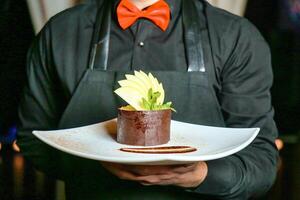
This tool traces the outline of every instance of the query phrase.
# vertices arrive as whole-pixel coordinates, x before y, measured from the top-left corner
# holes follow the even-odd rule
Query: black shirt
[[[163,31],[157,26],[149,20],[143,18],[138,20],[130,27],[124,30],[118,24],[116,13],[116,9],[118,5],[118,1],[116,1],[112,18],[110,42],[108,65],[109,70],[133,70],[137,69],[146,71],[149,70],[165,70],[186,71],[187,67],[183,38],[183,28],[181,12],[181,0],[165,0],[169,4],[171,15],[171,19],[168,27],[166,31]],[[167,59],[161,59],[163,55]]]

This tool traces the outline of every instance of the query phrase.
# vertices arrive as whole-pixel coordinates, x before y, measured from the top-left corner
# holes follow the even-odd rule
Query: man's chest
[[[142,70],[147,71],[151,70],[164,71],[187,71],[187,63],[185,53],[185,47],[184,43],[182,22],[180,16],[179,16],[171,21],[167,30],[163,31],[150,21],[145,19],[140,19],[129,28],[125,30],[120,28],[117,22],[112,21],[110,35],[108,65],[108,69],[113,71],[136,70]]]

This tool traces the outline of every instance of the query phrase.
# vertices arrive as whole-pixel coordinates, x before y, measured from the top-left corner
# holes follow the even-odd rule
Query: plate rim
[[[60,131],[85,128],[88,127],[102,124],[103,123],[107,123],[116,119],[117,118],[90,125],[75,128],[44,131],[36,130],[32,131],[32,134],[40,140],[53,148],[72,155],[74,156],[78,156],[82,158],[94,160],[98,161],[109,162],[124,164],[133,164],[142,163],[146,165],[151,165],[151,163],[157,163],[161,162],[166,163],[170,162],[173,163],[195,162],[206,161],[214,160],[226,157],[234,154],[242,150],[252,143],[259,133],[261,128],[236,128],[239,129],[253,129],[252,135],[244,143],[224,152],[217,153],[212,155],[211,154],[207,155],[195,156],[194,157],[184,156],[187,154],[160,154],[159,153],[160,157],[153,157],[141,156],[138,160],[135,158],[130,158],[126,157],[120,158],[114,158],[110,156],[103,156],[96,154],[91,154],[85,153],[67,148],[61,145],[59,145],[43,136],[41,133],[44,132]],[[229,127],[217,127],[201,125],[194,124],[188,123],[172,120],[173,122],[177,122],[181,124],[186,124],[205,127],[218,128],[224,129],[228,128],[233,129]]]

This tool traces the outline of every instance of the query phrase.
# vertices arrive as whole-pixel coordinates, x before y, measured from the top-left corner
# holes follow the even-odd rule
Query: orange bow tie
[[[140,10],[133,4],[128,0],[121,0],[120,4],[118,5],[117,12],[118,19],[120,26],[124,29],[126,29],[136,22],[139,18],[145,18],[150,20],[164,31],[166,30],[169,24],[170,20],[170,10],[169,6],[165,1],[161,0],[160,0],[144,10]]]

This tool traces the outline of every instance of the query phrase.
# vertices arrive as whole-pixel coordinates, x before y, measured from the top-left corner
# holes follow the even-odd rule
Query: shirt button
[[[144,42],[139,42],[139,46],[142,47],[144,46]]]

